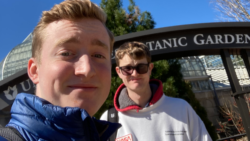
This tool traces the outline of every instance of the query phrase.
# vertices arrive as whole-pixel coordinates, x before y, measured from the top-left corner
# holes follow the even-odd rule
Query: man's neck
[[[128,89],[127,90],[129,98],[135,102],[135,103],[141,107],[145,107],[146,105],[149,101],[151,97],[152,93],[149,84],[145,89],[138,91],[132,91]]]

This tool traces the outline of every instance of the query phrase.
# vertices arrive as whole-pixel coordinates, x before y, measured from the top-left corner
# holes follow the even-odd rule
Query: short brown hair
[[[74,21],[83,18],[93,18],[97,19],[103,23],[109,35],[110,39],[110,54],[112,53],[114,41],[114,37],[112,33],[105,25],[107,17],[105,13],[100,7],[93,3],[88,0],[65,0],[65,1],[52,7],[50,11],[44,11],[40,20],[38,24],[35,28],[33,32],[32,53],[32,57],[37,58],[39,63],[40,61],[40,54],[42,46],[42,42],[44,37],[44,30],[50,23],[64,19]]]
[[[127,42],[121,45],[116,51],[115,55],[116,65],[119,66],[119,60],[123,58],[125,54],[126,54],[131,57],[131,58],[136,60],[143,59],[145,56],[149,64],[150,62],[151,64],[151,57],[149,49],[144,43],[133,41],[135,42]]]

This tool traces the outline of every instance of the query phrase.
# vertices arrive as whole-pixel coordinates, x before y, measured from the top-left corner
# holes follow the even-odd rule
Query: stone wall
[[[218,127],[218,121],[220,121],[219,114],[219,106],[224,104],[224,102],[229,101],[233,102],[233,98],[231,96],[231,88],[229,87],[230,88],[217,89],[216,92],[212,91],[213,90],[201,91],[196,91],[194,92],[197,99],[200,103],[206,110],[207,111],[208,119],[212,122],[214,126]],[[219,102],[216,102],[216,95],[217,93],[218,101]]]

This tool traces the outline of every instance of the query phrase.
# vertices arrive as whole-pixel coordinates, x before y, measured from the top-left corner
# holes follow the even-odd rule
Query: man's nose
[[[136,71],[135,67],[131,75],[132,76],[136,76],[140,74]]]
[[[78,61],[75,65],[76,65],[75,68],[75,75],[82,75],[87,78],[91,78],[92,76],[96,75],[96,73],[93,60],[92,60],[90,55],[84,55],[80,57]]]

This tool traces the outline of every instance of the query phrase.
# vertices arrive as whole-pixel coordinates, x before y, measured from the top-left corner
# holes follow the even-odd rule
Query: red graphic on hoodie
[[[132,141],[132,135],[130,134],[123,136],[116,139],[115,141]]]

